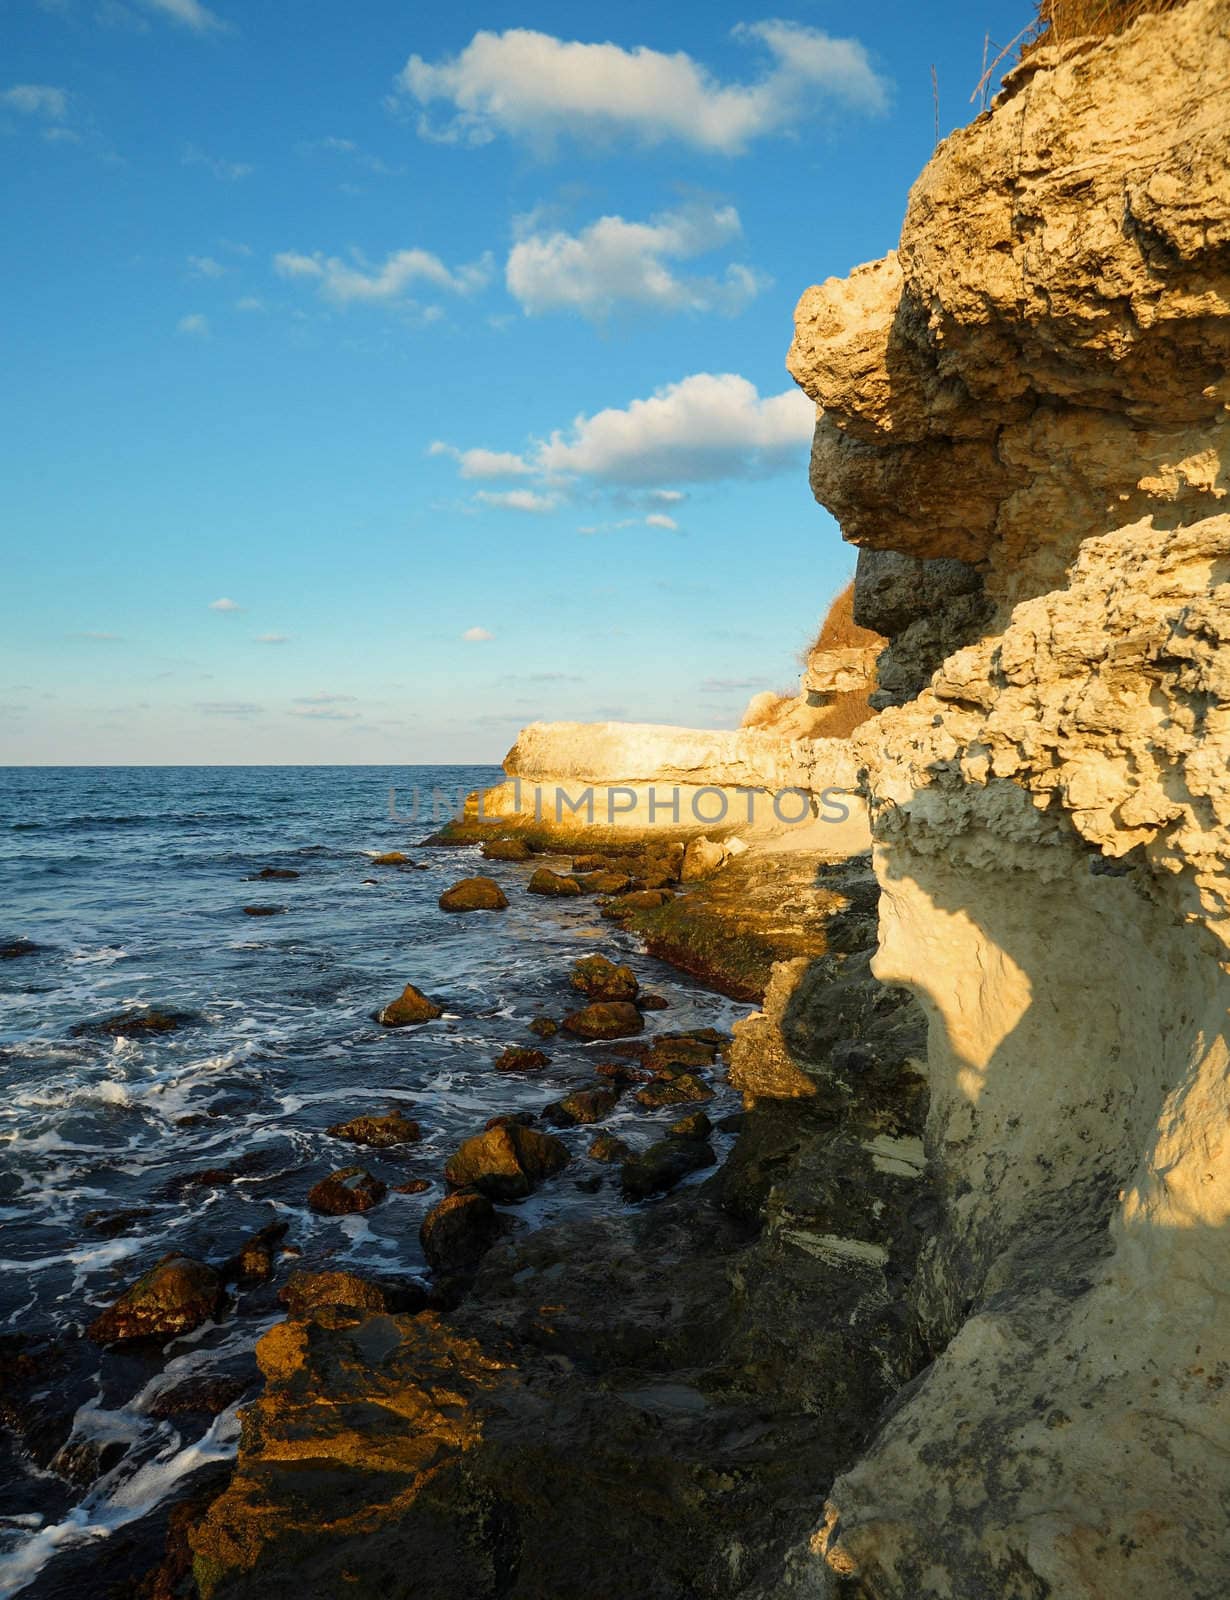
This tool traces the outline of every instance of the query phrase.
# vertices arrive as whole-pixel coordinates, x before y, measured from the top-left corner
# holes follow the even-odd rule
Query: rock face
[[[881,901],[880,978],[913,988],[929,1015],[927,1144],[939,1205],[907,1302],[937,1357],[830,1491],[814,1537],[793,1561],[791,1595],[1105,1597],[1156,1591],[1209,1598],[1230,1588],[1223,1507],[1230,1492],[1230,1324],[1223,1305],[1230,1260],[1227,938],[1230,934],[1230,381],[1230,7],[1222,0],[1188,0],[1111,37],[1037,51],[1012,75],[992,112],[944,142],[912,192],[899,252],[803,296],[790,368],[822,408],[812,461],[812,486],[854,541],[917,564],[918,608],[878,559],[859,565],[863,602],[903,646],[935,591],[948,613],[900,688],[914,694],[854,739],[868,775]],[[981,576],[980,620],[960,606],[976,597],[969,570]]]

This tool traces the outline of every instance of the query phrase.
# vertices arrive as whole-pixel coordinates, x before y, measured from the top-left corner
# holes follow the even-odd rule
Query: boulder
[[[223,1280],[236,1282],[243,1286],[251,1286],[268,1282],[274,1275],[277,1251],[288,1230],[288,1224],[284,1222],[273,1222],[250,1236],[235,1255],[226,1262],[222,1269]]]
[[[666,997],[653,993],[641,993],[637,998],[638,1007],[643,1011],[660,1010],[669,1008],[670,1002]]]
[[[572,861],[572,873],[577,874],[584,874],[612,870],[610,859],[602,854],[586,854],[575,857]]]
[[[573,968],[570,979],[572,986],[594,1001],[628,1001],[636,999],[639,989],[639,983],[631,968],[625,965],[617,965],[601,954],[586,957],[578,961]]]
[[[353,1272],[340,1270],[319,1272],[299,1271],[293,1272],[277,1298],[287,1307],[289,1317],[302,1320],[320,1306],[341,1306],[377,1311],[386,1311],[391,1309],[384,1291],[379,1285]]]
[[[580,886],[575,878],[558,874],[548,868],[540,867],[532,875],[527,888],[528,892],[546,896],[565,897],[578,896],[581,892]]]
[[[8,960],[36,954],[40,948],[36,943],[25,939],[17,939],[0,944],[0,960]]]
[[[542,1038],[549,1038],[555,1036],[559,1030],[559,1023],[550,1017],[541,1016],[533,1019],[528,1025],[529,1031]]]
[[[245,881],[286,881],[299,879],[300,874],[297,870],[265,866],[255,873],[249,876]]]
[[[583,891],[588,894],[607,895],[617,895],[634,888],[632,878],[626,873],[603,871],[589,874],[578,880]]]
[[[635,1006],[628,1001],[596,1002],[564,1017],[563,1028],[575,1037],[589,1041],[627,1037],[641,1032],[644,1026],[643,1019]]]
[[[413,1119],[407,1117],[399,1110],[395,1109],[382,1116],[362,1115],[345,1122],[332,1125],[327,1130],[328,1136],[349,1142],[378,1149],[418,1142],[422,1137],[420,1125]]]
[[[549,1064],[550,1058],[545,1052],[536,1048],[520,1046],[508,1046],[494,1062],[495,1070],[502,1072],[520,1072],[537,1070]]]
[[[601,1134],[594,1139],[588,1148],[587,1154],[591,1159],[609,1164],[625,1162],[632,1154],[631,1147],[622,1139],[610,1134]]]
[[[613,921],[634,913],[655,910],[674,899],[673,891],[665,888],[655,889],[634,890],[613,899],[602,910],[602,916]]]
[[[650,1049],[643,1059],[644,1066],[655,1073],[669,1066],[704,1067],[714,1064],[717,1054],[717,1047],[713,1042],[690,1035],[663,1036],[653,1039]]]
[[[657,1109],[663,1106],[711,1100],[715,1091],[702,1079],[692,1072],[683,1072],[676,1076],[660,1078],[638,1090],[635,1095],[637,1102],[648,1109]]]
[[[609,1115],[618,1102],[620,1091],[616,1088],[600,1087],[576,1091],[545,1107],[542,1114],[545,1120],[557,1126],[573,1126],[597,1122]]]
[[[729,853],[725,845],[702,836],[688,842],[685,850],[680,875],[681,881],[688,882],[700,880],[713,875],[726,863]]]
[[[412,1178],[401,1184],[396,1185],[392,1188],[394,1193],[409,1195],[414,1195],[426,1192],[433,1186],[430,1180],[423,1178]]]
[[[485,1131],[501,1127],[515,1126],[530,1127],[538,1120],[535,1114],[527,1111],[497,1114],[488,1119],[484,1125]]]
[[[689,1174],[715,1164],[716,1157],[709,1143],[699,1139],[667,1138],[652,1145],[645,1151],[625,1161],[621,1170],[621,1184],[625,1199],[638,1201],[671,1189]]]
[[[711,1133],[713,1125],[704,1111],[697,1111],[680,1118],[667,1129],[668,1137],[676,1138],[707,1139]]]
[[[625,1062],[601,1063],[595,1070],[599,1076],[616,1085],[623,1086],[642,1083],[648,1081],[648,1075],[642,1070]]]
[[[494,860],[522,862],[532,858],[533,853],[529,846],[522,838],[512,838],[487,840],[482,844],[481,853],[484,858]]]
[[[508,899],[497,882],[489,877],[477,876],[462,880],[441,894],[438,902],[440,909],[450,912],[465,912],[483,910],[502,910],[508,906]]]
[[[102,1020],[77,1024],[70,1030],[73,1036],[101,1034],[113,1037],[127,1037],[160,1034],[174,1031],[196,1019],[189,1014],[163,1011],[150,1007],[132,1009]]]
[[[502,1229],[502,1223],[489,1198],[473,1189],[447,1195],[426,1213],[420,1229],[420,1242],[429,1265],[436,1274],[472,1271],[486,1252],[496,1241]]]
[[[365,1212],[380,1202],[387,1192],[387,1186],[361,1167],[353,1166],[337,1170],[310,1189],[307,1202],[310,1209],[324,1215],[343,1215]]]
[[[423,1023],[437,1019],[443,1014],[442,1008],[429,999],[412,984],[407,984],[401,996],[378,1012],[377,1021],[383,1026],[391,1028]]]
[[[464,1142],[449,1160],[445,1169],[446,1180],[455,1188],[472,1188],[494,1200],[508,1201],[525,1197],[542,1181],[560,1171],[571,1160],[567,1147],[556,1137],[514,1124],[489,1130]]]
[[[371,864],[375,866],[399,866],[412,864],[409,857],[399,851],[395,850],[371,857]]]
[[[86,1334],[95,1344],[110,1344],[148,1338],[166,1339],[189,1333],[218,1314],[223,1300],[222,1280],[212,1268],[193,1258],[174,1252],[167,1254],[119,1296],[117,1300],[91,1323]]]

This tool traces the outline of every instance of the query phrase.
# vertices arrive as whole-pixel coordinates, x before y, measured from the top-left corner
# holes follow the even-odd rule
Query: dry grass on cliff
[[[859,626],[854,620],[854,584],[852,580],[834,598],[813,640],[801,653],[801,661],[805,665],[812,654],[821,651],[882,645],[885,641],[873,631]]]
[[[853,615],[854,585],[851,581],[835,597],[821,623],[815,638],[799,654],[804,667],[815,652],[883,645],[885,641],[877,634],[856,624]],[[809,722],[808,737],[845,738],[874,714],[863,691],[836,694],[831,703],[815,712]],[[750,704],[741,724],[745,728],[775,729],[788,719],[794,719],[800,704],[798,690],[782,690],[775,697],[759,696]]]
[[[1176,8],[1186,0],[1040,0],[1038,8],[1038,30],[1022,53],[1049,43],[1064,43],[1080,37],[1109,35],[1121,31],[1143,14]]]

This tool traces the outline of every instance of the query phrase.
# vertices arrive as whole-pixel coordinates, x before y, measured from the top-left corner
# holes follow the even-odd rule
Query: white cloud
[[[452,119],[434,128],[424,109],[418,126],[426,138],[485,143],[500,133],[547,146],[562,133],[605,139],[623,134],[649,146],[673,138],[707,151],[737,155],[754,139],[790,127],[827,105],[874,112],[885,106],[888,92],[858,40],[833,38],[819,30],[787,21],[767,21],[735,28],[736,39],[760,47],[767,60],[751,81],[724,83],[684,51],[667,54],[642,46],[628,50],[616,44],[567,41],[534,30],[480,31],[458,55],[433,64],[413,54],[398,79],[401,88],[424,108],[440,101],[453,109]]]
[[[645,486],[757,476],[794,464],[814,430],[815,406],[796,388],[762,399],[753,383],[739,375],[699,373],[659,389],[651,398],[634,400],[626,409],[610,408],[591,417],[579,416],[566,434],[557,430],[537,451],[537,466],[547,475],[583,476],[601,483]]]
[[[360,255],[353,264],[318,252],[308,255],[287,250],[274,257],[274,269],[281,277],[315,281],[323,295],[338,302],[362,301],[372,303],[387,303],[402,300],[412,286],[420,283],[466,296],[476,292],[488,284],[494,266],[490,256],[451,271],[438,256],[420,249],[408,249],[391,253],[379,267],[368,267]]]
[[[494,634],[483,627],[475,626],[464,631],[461,636],[462,640],[468,642],[485,642],[494,638]]]
[[[68,95],[64,89],[46,85],[18,84],[0,93],[0,107],[23,115],[44,117],[55,121],[62,120],[68,113]]]
[[[448,455],[458,462],[460,477],[464,479],[499,479],[520,477],[532,474],[533,468],[523,457],[511,452],[500,452],[479,448],[461,450],[442,441],[434,441],[429,448],[428,454],[433,456]]]
[[[188,145],[184,150],[182,157],[182,164],[190,166],[204,166],[217,178],[223,181],[238,181],[252,174],[255,169],[251,164],[240,162],[231,162],[215,157],[193,145]]]
[[[245,296],[235,302],[236,309],[242,312],[249,313],[262,312],[266,309],[264,303],[260,298],[253,296]]]
[[[631,222],[618,215],[604,216],[575,236],[562,231],[529,234],[514,245],[505,267],[508,290],[528,314],[567,309],[592,317],[603,317],[623,303],[667,311],[736,311],[762,287],[764,280],[745,266],[730,265],[722,280],[677,276],[667,263],[706,254],[738,238],[742,229],[735,207],[692,206],[655,216],[648,222]]]
[[[289,641],[289,636],[276,633],[268,633],[256,636],[254,642],[270,645],[280,645]]]
[[[296,697],[295,703],[304,706],[332,706],[357,703],[355,696],[344,694],[338,694],[321,691],[312,695]]]
[[[219,17],[195,0],[139,0],[148,9],[154,11],[193,30],[201,33],[223,29],[227,26]]]
[[[223,597],[209,603],[208,609],[221,613],[236,613],[241,612],[246,609],[232,599]]]
[[[675,518],[659,513],[652,513],[645,518],[646,526],[671,531],[677,531],[679,526]]]
[[[485,506],[534,514],[548,514],[558,507],[558,499],[554,495],[541,493],[528,489],[516,489],[504,491],[478,491],[474,497],[475,501]]]
[[[211,330],[208,318],[203,313],[192,313],[180,318],[176,326],[176,330],[179,334],[201,338],[205,338],[209,336]]]
[[[655,503],[664,504],[676,504],[686,499],[686,495],[681,491],[670,489],[657,489],[650,492],[648,498]]]
[[[213,257],[191,255],[187,258],[191,275],[210,278],[218,278],[226,273],[226,268]]]

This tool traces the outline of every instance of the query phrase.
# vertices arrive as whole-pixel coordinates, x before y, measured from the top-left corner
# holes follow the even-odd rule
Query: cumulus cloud
[[[699,373],[657,390],[651,398],[634,400],[627,408],[609,408],[590,417],[579,416],[567,432],[557,431],[538,449],[537,465],[549,475],[579,476],[607,484],[645,486],[760,476],[796,463],[801,447],[811,439],[816,409],[797,387],[763,399],[750,381],[736,374]]]
[[[194,276],[209,278],[217,278],[223,276],[227,269],[213,257],[191,255],[187,258],[190,273]]]
[[[222,19],[195,0],[139,0],[144,7],[199,33],[221,30],[227,26]]]
[[[494,633],[480,626],[474,626],[464,631],[460,638],[466,642],[485,642],[494,638]]]
[[[590,317],[603,318],[622,304],[666,311],[738,311],[767,281],[743,265],[731,264],[722,278],[678,276],[667,263],[707,254],[739,238],[742,229],[735,207],[691,206],[638,223],[616,215],[604,216],[576,235],[561,231],[529,233],[514,245],[506,262],[506,287],[527,314],[567,309]]]
[[[650,527],[671,531],[678,531],[678,523],[673,517],[660,513],[652,513],[645,518],[645,524]]]
[[[181,317],[177,323],[176,332],[182,335],[200,338],[207,338],[211,331],[209,320],[203,313],[193,313]]]
[[[317,252],[311,255],[290,251],[280,253],[274,257],[274,269],[283,278],[313,281],[322,295],[342,304],[350,302],[391,303],[404,299],[411,288],[420,284],[461,295],[470,295],[485,287],[490,280],[494,263],[489,255],[479,261],[450,270],[438,256],[422,249],[408,249],[391,253],[380,266],[369,266],[359,254],[352,263]]]
[[[736,27],[734,37],[761,53],[760,71],[748,81],[725,83],[686,52],[665,53],[643,46],[627,49],[615,44],[568,41],[530,29],[478,32],[460,53],[434,64],[412,54],[398,79],[402,91],[421,107],[419,133],[435,139],[484,143],[501,134],[547,147],[562,134],[609,140],[623,135],[648,146],[675,139],[707,151],[734,156],[756,139],[789,128],[825,107],[872,112],[884,109],[888,91],[858,40],[834,38],[819,30],[788,21],[772,20]],[[452,116],[434,125],[428,109],[438,102],[451,109]]]
[[[478,491],[473,498],[477,503],[488,507],[541,515],[554,511],[558,505],[558,498],[551,494],[543,494],[527,488],[503,491]]]
[[[235,613],[242,612],[245,608],[226,596],[209,603],[208,609],[221,613]]]
[[[62,120],[68,113],[68,94],[64,89],[47,85],[19,84],[0,92],[0,108],[23,115],[46,118],[55,121]]]
[[[448,455],[458,462],[460,478],[494,480],[521,477],[531,474],[534,468],[521,456],[512,452],[501,452],[480,448],[463,450],[442,441],[433,441],[427,453],[433,456]]]

